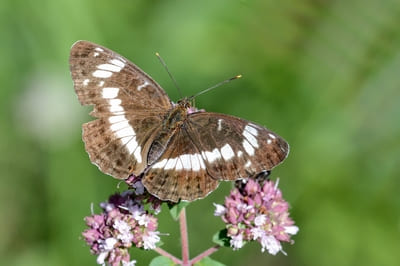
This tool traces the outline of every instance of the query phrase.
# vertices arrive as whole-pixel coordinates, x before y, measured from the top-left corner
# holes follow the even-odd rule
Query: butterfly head
[[[186,97],[178,101],[177,105],[178,105],[182,108],[186,110],[187,114],[190,114],[200,112],[205,112],[205,110],[203,109],[198,109],[195,107],[194,106],[194,98],[190,97]]]
[[[178,101],[177,105],[178,105],[183,108],[188,109],[192,107],[192,104],[190,100],[186,97],[184,97],[184,98]]]

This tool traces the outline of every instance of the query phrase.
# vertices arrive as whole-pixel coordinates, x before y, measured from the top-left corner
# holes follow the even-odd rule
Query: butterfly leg
[[[255,176],[251,177],[259,183],[262,184],[266,181],[269,180],[269,176],[271,172],[270,170],[265,170],[263,171],[262,171],[258,173]]]

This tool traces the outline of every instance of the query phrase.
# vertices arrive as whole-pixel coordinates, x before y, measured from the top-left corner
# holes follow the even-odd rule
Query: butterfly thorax
[[[185,121],[187,117],[188,113],[187,109],[191,106],[185,98],[177,103],[173,108],[172,107],[164,117],[162,125],[160,130],[155,137],[153,142],[150,147],[147,160],[148,165],[152,164],[162,155],[166,148],[173,135],[181,128]]]

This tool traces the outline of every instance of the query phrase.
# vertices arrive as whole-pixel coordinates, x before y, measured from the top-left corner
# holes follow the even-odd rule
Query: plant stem
[[[176,264],[180,264],[183,262],[171,254],[164,250],[158,247],[157,247],[153,250],[155,251],[161,255],[170,259]]]
[[[180,227],[181,238],[182,258],[182,266],[190,266],[191,264],[189,258],[189,249],[188,236],[186,218],[186,208],[183,208],[180,213],[179,217]]]
[[[190,261],[190,265],[192,265],[199,261],[205,257],[206,257],[217,251],[218,251],[221,246],[220,245],[216,245],[212,247],[205,251],[201,253]]]

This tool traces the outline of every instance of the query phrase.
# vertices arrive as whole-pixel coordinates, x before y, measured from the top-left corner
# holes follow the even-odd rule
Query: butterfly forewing
[[[284,160],[287,156],[289,149],[287,142],[274,133],[263,127],[242,119],[231,116],[214,113],[200,112],[189,115],[187,125],[188,131],[197,147],[201,152],[202,157],[207,168],[207,172],[215,179],[232,180],[251,177],[265,170],[270,170]]]
[[[118,178],[126,178],[130,173],[139,174],[146,168],[147,150],[152,133],[161,125],[163,116],[172,106],[168,97],[162,88],[151,78],[135,65],[116,53],[104,47],[85,41],[79,41],[73,45],[70,55],[70,67],[76,93],[82,105],[94,105],[94,109],[91,114],[99,119],[88,123],[83,126],[83,139],[91,160],[95,164],[104,172]]]

